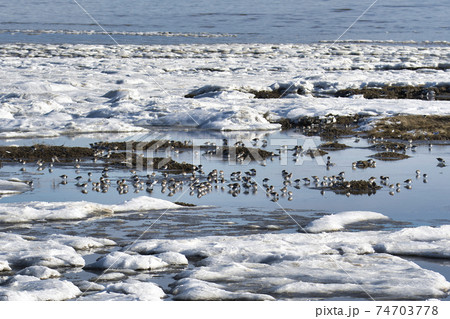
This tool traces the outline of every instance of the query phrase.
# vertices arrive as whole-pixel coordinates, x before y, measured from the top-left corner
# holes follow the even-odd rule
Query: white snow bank
[[[17,203],[8,203],[0,204],[0,222],[17,223],[38,220],[46,221],[53,220],[73,220],[82,219],[94,216],[108,215],[116,212],[139,211],[179,208],[180,206],[169,201],[143,196],[125,202],[119,205],[105,205],[83,201],[75,202],[40,202],[40,201]]]
[[[450,283],[441,275],[429,270],[423,269],[413,262],[405,260],[392,254],[403,254],[449,258],[450,225],[436,228],[420,227],[398,231],[364,232],[338,232],[313,234],[309,233],[285,234],[263,234],[237,237],[219,236],[177,240],[155,240],[143,241],[131,246],[130,250],[146,254],[169,252],[178,252],[188,257],[203,257],[197,267],[187,269],[176,276],[178,280],[173,288],[174,298],[186,300],[246,299],[244,295],[233,295],[233,293],[246,293],[276,297],[283,293],[298,298],[322,297],[335,295],[369,298],[368,294],[376,299],[416,299],[445,297],[450,289]]]
[[[113,252],[101,258],[94,263],[87,266],[88,268],[109,269],[143,270],[150,269],[150,270],[162,268],[170,266],[186,265],[188,262],[185,256],[176,252],[168,252],[153,256],[154,255],[146,255],[132,254],[124,252]]]
[[[240,107],[238,110],[225,110],[211,117],[199,124],[199,128],[225,131],[266,130],[279,130],[282,126],[279,124],[273,124],[263,117],[263,115],[249,108]]]
[[[450,84],[448,68],[448,46],[430,45],[425,47],[382,44],[334,44],[333,48],[325,44],[279,44],[275,46],[264,44],[186,44],[174,46],[149,45],[145,46],[123,45],[120,52],[107,46],[97,45],[56,46],[50,50],[45,46],[37,44],[3,44],[1,55],[9,58],[2,60],[2,82],[0,86],[0,117],[2,121],[0,137],[18,137],[89,132],[138,132],[157,125],[195,127],[216,130],[268,130],[279,129],[279,125],[267,122],[265,114],[270,114],[271,118],[285,117],[294,119],[300,116],[323,116],[330,113],[341,115],[355,114],[388,115],[395,113],[422,114],[450,114],[450,101],[399,100],[389,101],[343,98],[317,98],[312,95],[331,94],[341,89],[401,85],[430,87]],[[255,99],[252,91],[285,89],[290,86],[290,94],[280,99]],[[157,67],[148,69],[147,60],[152,59]],[[29,57],[24,68],[24,57]],[[254,59],[254,52],[258,52],[258,58]],[[190,93],[194,98],[184,97]],[[305,95],[295,94],[296,90]]]
[[[379,213],[367,211],[348,211],[335,214],[325,216],[319,219],[313,221],[308,225],[305,228],[306,231],[314,233],[332,231],[336,231],[344,229],[346,225],[354,223],[375,220],[386,220],[390,218]]]
[[[63,267],[83,267],[85,263],[84,259],[71,247],[61,244],[51,240],[29,240],[18,235],[6,233],[0,233],[0,247],[2,247],[0,254],[0,260],[5,261],[12,267],[16,267],[23,268],[31,266],[44,266],[52,268]]]
[[[68,281],[63,281],[55,279],[40,280],[34,277],[18,275],[11,278],[7,281],[6,285],[0,286],[0,300],[9,301],[60,301],[74,298],[82,292],[74,284]]]

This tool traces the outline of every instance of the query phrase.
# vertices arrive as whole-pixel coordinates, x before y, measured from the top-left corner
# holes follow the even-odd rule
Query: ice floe
[[[140,242],[128,248],[133,251],[145,254],[168,252],[179,252],[187,257],[199,260],[194,268],[186,269],[176,276],[178,281],[174,283],[173,293],[175,299],[191,300],[240,299],[276,298],[287,294],[292,297],[303,298],[334,296],[338,295],[380,299],[418,299],[436,297],[445,297],[450,289],[450,283],[441,275],[429,270],[423,269],[413,262],[394,255],[430,256],[444,258],[448,258],[448,241],[450,237],[450,226],[442,226],[437,228],[421,227],[398,231],[364,232],[340,232],[312,234],[305,233],[291,234],[271,234],[231,237],[225,236],[217,236],[179,240],[153,240]],[[257,295],[238,295],[243,292]]]
[[[111,292],[124,294],[128,296],[131,296],[137,300],[143,300],[150,301],[159,300],[166,295],[160,287],[154,283],[150,282],[143,282],[135,280],[127,280],[127,281],[115,284],[111,284],[106,287],[106,292]]]
[[[54,301],[58,301],[70,299],[77,297],[82,292],[72,283],[65,280],[51,279],[41,280],[35,277],[21,275],[17,275],[7,280],[7,282],[0,286],[0,300],[11,301],[45,301],[49,300]]]
[[[94,283],[85,282],[84,285],[86,290],[83,291],[84,294],[87,290],[92,291],[98,290],[99,292],[92,294],[85,294],[76,300],[82,301],[113,301],[111,300],[120,301],[118,300],[127,301],[137,300],[142,301],[158,301],[167,296],[165,293],[156,283],[142,281],[134,279],[129,279],[122,282],[109,284],[105,287]],[[93,289],[94,286],[98,289]]]
[[[144,270],[149,269],[151,270],[158,269],[170,266],[188,265],[188,262],[185,256],[176,252],[167,252],[156,255],[143,255],[117,251],[109,254],[95,262],[85,267],[92,268],[105,269],[109,270],[111,269],[116,270],[120,269],[129,270]]]
[[[27,181],[13,180],[0,180],[0,197],[23,193],[31,189],[30,185],[25,182]]]
[[[96,282],[92,282],[84,280],[75,283],[78,288],[84,293],[90,291],[88,292],[95,291],[103,291],[105,288],[106,287]]]
[[[9,267],[22,268],[33,266],[44,266],[52,268],[63,267],[83,267],[85,263],[84,259],[71,247],[61,244],[51,240],[37,240],[27,239],[21,236],[13,234],[0,233],[0,245],[2,249],[0,252],[0,261],[6,261]]]
[[[6,203],[0,204],[0,222],[17,223],[33,221],[70,220],[74,220],[83,219],[95,216],[99,216],[122,212],[133,211],[142,211],[164,209],[175,209],[181,207],[169,201],[144,196],[141,196],[125,202],[119,205],[105,205],[83,201],[77,202],[43,202],[39,201],[16,203]]]
[[[171,292],[175,295],[174,300],[216,300],[220,301],[229,300],[246,300],[250,301],[267,300],[275,300],[272,296],[263,294],[256,294],[248,292],[233,292],[225,290],[223,285],[211,283],[209,282],[196,279],[186,278],[178,281],[176,287]]]
[[[327,215],[319,219],[315,220],[305,227],[306,231],[315,233],[319,232],[336,231],[344,229],[346,225],[354,223],[367,221],[378,220],[386,220],[390,218],[379,213],[374,212],[362,211],[349,211],[330,215]]]
[[[47,237],[47,239],[65,245],[69,246],[77,250],[86,250],[98,248],[102,248],[106,246],[113,246],[117,243],[112,240],[104,238],[82,237],[58,234],[54,234]]]
[[[44,279],[55,278],[62,276],[61,275],[58,271],[44,266],[30,266],[28,267],[23,269],[17,272],[18,275],[22,275],[35,277],[40,279]]]
[[[267,121],[282,118],[296,119],[301,116],[324,116],[330,112],[338,115],[361,114],[373,116],[399,113],[418,114],[450,114],[449,101],[403,100],[370,100],[362,98],[342,98],[330,97],[339,90],[396,86],[429,87],[449,86],[450,78],[448,59],[449,51],[448,46],[359,43],[342,43],[332,44],[315,44],[215,44],[151,45],[147,46],[125,45],[119,47],[96,45],[1,44],[0,49],[3,82],[0,86],[0,117],[2,121],[0,137],[5,138],[33,136],[56,136],[61,134],[93,132],[147,132],[150,126],[162,125],[167,126],[197,127],[205,129],[226,131],[241,130],[268,130],[279,129],[279,125]],[[282,98],[257,99],[252,92],[282,90],[290,88]],[[319,98],[326,93],[330,98]]]
[[[0,260],[0,272],[5,271],[10,271],[11,269],[9,265],[8,261],[4,260]]]
[[[61,235],[53,235],[43,240],[11,234],[0,233],[0,271],[6,271],[0,286],[0,300],[61,300],[77,298],[81,300],[161,300],[167,297],[178,300],[264,300],[325,298],[331,296],[345,296],[370,299],[415,299],[440,298],[447,296],[450,285],[442,275],[422,268],[412,261],[401,258],[402,255],[450,259],[450,224],[439,227],[424,226],[393,231],[326,232],[317,233],[263,234],[244,236],[214,236],[174,240],[158,239],[141,241],[127,247],[122,251],[107,253],[84,269],[94,268],[108,271],[89,281],[77,281],[73,284],[63,279],[53,279],[64,275],[63,270],[84,267],[84,260],[74,248],[85,249],[113,244],[110,240]],[[164,291],[152,281],[152,273],[167,269],[177,272],[169,290]],[[360,214],[364,221],[370,214]]]

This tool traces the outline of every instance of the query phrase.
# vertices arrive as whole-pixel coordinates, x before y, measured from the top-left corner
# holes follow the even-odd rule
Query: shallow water
[[[118,31],[122,34],[112,34],[116,42],[123,44],[227,43],[231,42],[248,43],[309,43],[321,40],[335,40],[372,4],[373,0],[367,1],[332,0],[326,1],[301,1],[285,0],[276,2],[272,1],[210,1],[204,0],[192,2],[180,1],[169,1],[159,2],[139,0],[131,2],[98,0],[94,1],[79,0],[78,3],[109,32]],[[103,33],[102,29],[78,7],[75,1],[56,0],[33,2],[20,0],[0,5],[0,42],[71,43],[93,43],[114,44],[113,40]],[[405,41],[409,40],[420,41],[448,40],[449,25],[446,13],[447,1],[441,0],[431,3],[415,0],[400,0],[394,4],[380,1],[375,4],[342,39],[360,39]],[[143,37],[135,32],[150,32]],[[177,33],[168,35],[161,32]],[[90,35],[91,29],[97,32]]]
[[[328,152],[332,162],[336,165],[328,169],[324,164],[326,156],[314,159],[302,157],[303,163],[295,163],[292,159],[292,151],[287,151],[287,155],[277,156],[267,160],[263,166],[255,161],[242,166],[233,162],[211,159],[201,154],[197,156],[190,150],[172,155],[175,160],[191,162],[193,158],[203,165],[206,174],[213,169],[224,170],[227,182],[200,198],[191,194],[188,186],[171,196],[157,184],[152,193],[134,192],[131,186],[129,194],[119,195],[113,185],[107,193],[97,193],[88,189],[88,194],[82,194],[74,178],[79,175],[86,181],[88,171],[93,173],[92,180],[98,180],[102,169],[86,161],[78,172],[71,166],[55,166],[52,174],[45,170],[38,172],[34,163],[25,165],[26,172],[19,171],[22,165],[5,163],[0,172],[1,180],[14,177],[34,181],[33,189],[22,194],[0,199],[1,203],[32,201],[76,201],[83,200],[107,204],[120,203],[143,194],[162,199],[191,203],[199,206],[171,211],[128,212],[76,221],[38,222],[0,225],[0,231],[42,238],[51,234],[61,234],[113,239],[121,248],[138,240],[167,238],[171,239],[190,238],[217,235],[235,236],[262,233],[291,233],[300,231],[313,220],[327,214],[350,210],[362,210],[375,211],[388,216],[389,220],[356,223],[345,228],[349,231],[377,230],[390,230],[427,225],[436,226],[449,224],[450,207],[447,200],[449,172],[448,167],[437,167],[436,157],[449,158],[450,148],[446,145],[434,145],[430,151],[428,144],[419,145],[416,152],[406,151],[412,157],[405,160],[388,162],[378,161],[376,168],[352,169],[350,164],[357,160],[365,160],[375,152],[365,138],[356,143],[354,138],[346,138],[339,141],[353,147],[346,150]],[[300,189],[289,186],[293,193],[291,200],[286,196],[281,196],[278,202],[270,201],[262,187],[262,179],[266,177],[270,179],[269,183],[279,190],[282,186],[281,170],[293,172],[293,179],[316,175],[320,177],[335,175],[345,170],[347,180],[367,179],[372,176],[390,176],[390,183],[400,182],[402,186],[390,196],[387,186],[370,195],[343,195],[300,184]],[[323,142],[318,137],[308,138],[295,131],[286,131],[263,135],[269,142],[265,149],[279,153],[281,145],[295,142],[299,145],[318,145]],[[259,189],[245,194],[244,190],[234,198],[228,191],[229,176],[232,171],[247,171],[254,167],[258,171],[254,179],[259,185]],[[47,144],[87,146],[91,142],[98,141],[98,137],[82,136],[71,139],[62,137],[56,139],[7,141],[2,144],[13,144],[30,145],[37,142],[43,142]],[[446,278],[450,279],[450,268],[447,262],[415,258],[414,262],[425,268],[442,273]],[[209,134],[205,132],[167,131],[173,140],[190,139],[202,144]],[[63,278],[74,281],[83,280],[94,280],[102,273],[85,270],[64,272]],[[170,269],[165,271],[150,274],[167,292],[174,275],[180,270]],[[123,178],[131,179],[130,169],[111,169],[109,173],[112,181]],[[88,264],[111,249],[102,249],[98,251],[93,250],[84,257]],[[415,177],[416,168],[429,175],[426,184],[422,177]],[[412,189],[405,189],[403,181],[408,178],[413,179]],[[69,176],[67,185],[60,184],[62,173]],[[207,140],[221,142],[216,132]],[[110,140],[123,140],[123,136],[111,135]],[[139,273],[132,272],[125,275],[130,279]],[[138,176],[145,176],[149,171],[139,171]],[[342,296],[332,296],[330,300],[345,298]],[[158,180],[162,179],[158,172]],[[282,299],[289,297],[281,295]]]
[[[287,131],[261,135],[270,143],[263,149],[280,154],[280,145],[291,144],[287,152],[260,163],[254,161],[240,164],[233,160],[226,161],[208,156],[201,151],[183,150],[178,154],[162,151],[155,152],[155,156],[169,156],[179,162],[195,162],[202,165],[206,174],[214,169],[223,170],[227,181],[202,198],[190,195],[186,188],[170,197],[169,192],[161,193],[161,188],[157,185],[150,196],[204,206],[212,206],[237,210],[241,208],[271,210],[288,209],[325,212],[335,212],[349,210],[369,210],[379,212],[395,220],[413,225],[438,225],[447,224],[450,207],[445,199],[447,193],[448,167],[438,167],[436,157],[448,158],[450,151],[449,146],[436,144],[430,151],[428,144],[418,145],[416,152],[408,151],[409,159],[397,161],[377,161],[377,168],[351,169],[351,163],[360,160],[367,160],[369,156],[376,153],[364,139],[355,144],[354,138],[343,139],[339,141],[353,147],[340,151],[329,151],[329,154],[315,159],[305,156],[300,157],[296,163],[292,154],[293,144],[308,147],[316,147],[324,142],[316,137],[310,138],[294,131]],[[0,171],[2,178],[15,177],[34,180],[35,185],[33,190],[24,194],[2,199],[3,202],[14,202],[38,200],[53,201],[57,198],[67,200],[84,200],[107,204],[117,203],[146,193],[145,191],[138,193],[131,192],[118,196],[113,186],[107,194],[92,192],[82,194],[74,178],[79,175],[83,176],[82,182],[87,180],[87,171],[93,172],[92,180],[97,181],[103,166],[87,162],[78,174],[74,168],[55,165],[53,173],[47,173],[47,169],[39,173],[33,163],[26,165],[26,172],[20,172],[21,165],[6,165]],[[262,187],[264,178],[270,178],[268,184],[273,186],[278,190],[283,187],[282,169],[293,173],[292,181],[298,178],[316,176],[333,176],[344,170],[347,180],[359,180],[371,177],[390,176],[389,184],[401,183],[400,190],[393,195],[389,195],[390,189],[385,186],[372,195],[353,195],[348,197],[328,191],[321,193],[320,187],[306,186],[301,182],[296,190],[294,181],[290,187],[293,192],[292,201],[287,200],[289,196],[281,197],[278,203],[271,202],[267,197]],[[229,175],[235,171],[247,171],[253,167],[258,171],[254,179],[260,187],[256,192],[249,190],[249,194],[244,194],[244,188],[238,197],[232,197],[228,192]],[[46,144],[87,146],[99,139],[92,139],[86,136],[74,139],[62,137],[54,139],[15,140],[5,144],[22,145],[45,142]],[[175,140],[193,140],[198,146],[207,141],[222,143],[222,138],[215,133],[207,139],[208,132],[168,131],[166,137]],[[110,179],[114,181],[121,178],[131,179],[132,174],[126,169],[114,169],[110,174]],[[70,177],[68,185],[60,185],[60,174],[66,174]],[[406,189],[403,181],[409,178],[413,179],[412,189]],[[425,184],[422,176],[416,177],[416,169],[429,175]],[[328,155],[335,166],[328,168],[324,165]],[[136,174],[143,177],[152,172],[143,170]],[[245,140],[245,134],[243,140],[249,147],[253,141]],[[111,135],[110,140],[124,140]],[[261,146],[260,140],[256,146]]]

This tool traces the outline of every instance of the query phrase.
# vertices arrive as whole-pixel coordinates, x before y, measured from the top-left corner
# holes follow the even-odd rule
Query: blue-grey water
[[[342,36],[341,40],[358,39],[383,41],[387,40],[400,41],[448,41],[450,27],[448,1],[399,0],[395,1],[353,0],[283,0],[279,1],[257,0],[201,0],[193,1],[171,0],[166,1],[136,0],[129,1],[117,0],[49,0],[39,1],[17,0],[0,2],[0,42],[81,43],[114,44],[114,40],[120,44],[159,44],[232,42],[245,43],[310,43],[324,40],[333,41],[337,39],[370,7],[364,15]],[[113,40],[107,35],[103,31],[112,32]],[[138,34],[145,31],[145,35]]]

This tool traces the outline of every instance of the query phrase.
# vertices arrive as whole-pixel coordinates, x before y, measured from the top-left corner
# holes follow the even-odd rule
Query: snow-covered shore
[[[2,274],[2,283],[0,287],[0,300],[61,300],[78,298],[82,300],[159,300],[169,298],[179,300],[262,300],[316,298],[325,298],[329,296],[342,296],[380,300],[393,299],[405,299],[409,300],[446,297],[450,288],[450,284],[441,274],[422,268],[412,261],[402,258],[403,255],[449,259],[450,225],[438,227],[425,226],[394,231],[330,232],[315,233],[261,234],[238,236],[211,236],[186,239],[164,239],[142,240],[123,247],[108,239],[62,235],[51,235],[45,238],[35,238],[4,233],[0,233],[0,270]],[[64,271],[81,271],[82,268],[105,270],[97,280],[72,282],[64,279]],[[177,269],[177,275],[173,278],[169,289],[160,287],[152,281],[152,274],[165,269]],[[107,247],[119,248],[99,257],[95,263],[87,264],[82,256],[90,249],[107,249]],[[353,222],[382,217],[371,212],[354,212]],[[331,220],[349,220],[350,211],[334,215]],[[329,222],[330,218],[322,217],[322,224]]]
[[[417,114],[450,114],[450,101],[400,100],[369,100],[362,98],[317,98],[312,95],[334,92],[341,89],[397,85],[408,86],[449,86],[450,74],[447,61],[450,55],[448,46],[420,46],[392,44],[352,43],[334,44],[321,43],[306,45],[229,44],[160,46],[135,46],[4,44],[0,46],[1,75],[4,80],[0,86],[0,117],[2,121],[0,137],[57,136],[61,134],[95,132],[144,132],[153,125],[192,127],[216,130],[274,130],[281,126],[267,122],[267,113],[273,118],[297,118],[301,116],[323,116],[330,113],[342,115],[354,114],[387,115],[398,113]],[[291,86],[305,94],[289,94],[281,99],[256,99],[251,90],[269,90]],[[197,89],[204,89],[204,93],[193,99],[184,96]]]

